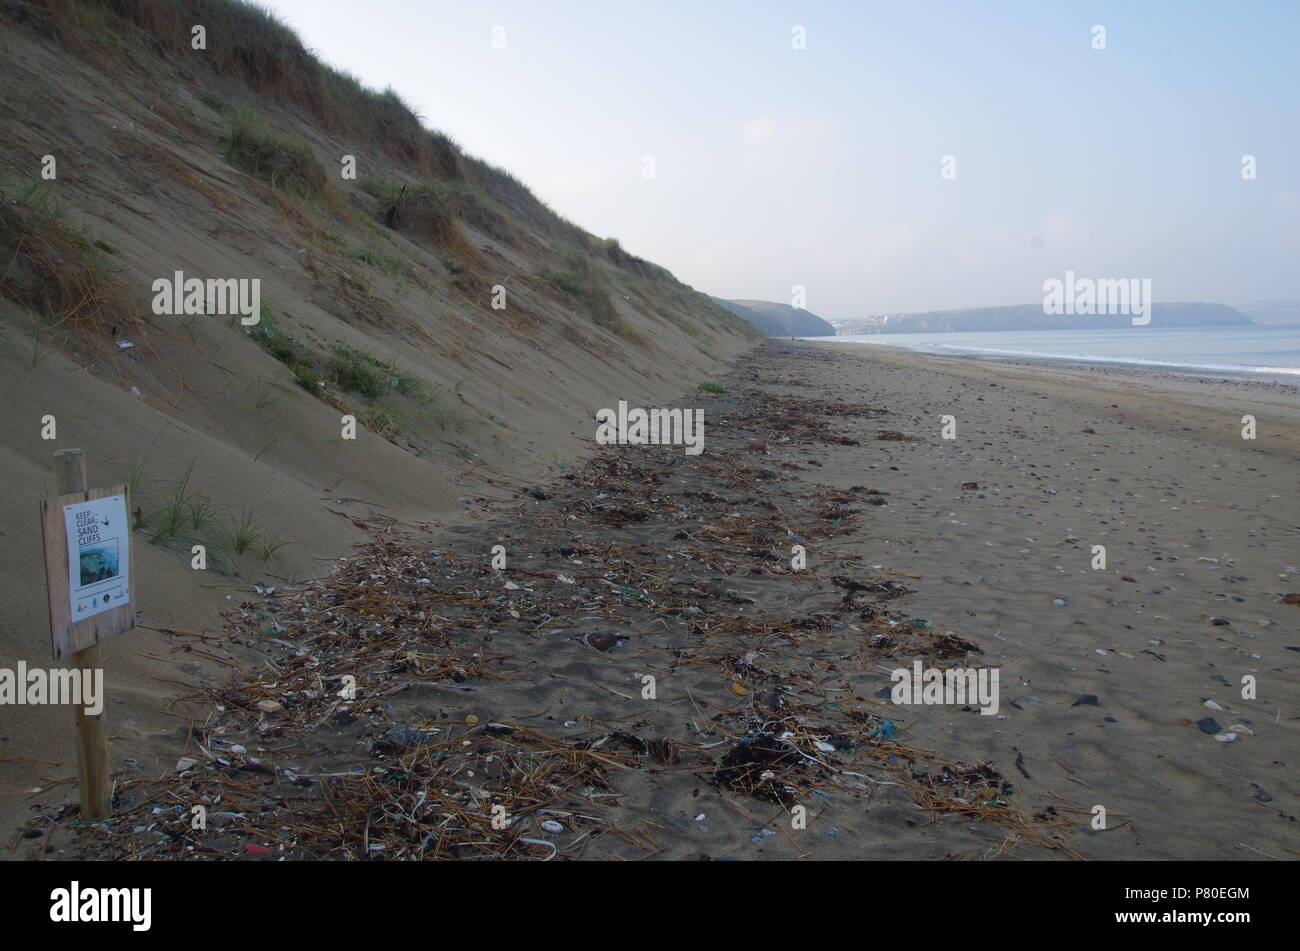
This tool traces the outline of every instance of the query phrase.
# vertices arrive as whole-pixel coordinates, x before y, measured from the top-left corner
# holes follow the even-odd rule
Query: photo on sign
[[[75,623],[128,603],[130,599],[129,541],[130,525],[127,517],[125,496],[121,494],[64,506],[63,512],[67,537],[70,617]]]
[[[81,550],[79,562],[80,572],[80,586],[86,586],[116,577],[119,573],[118,541],[114,540],[112,542]]]

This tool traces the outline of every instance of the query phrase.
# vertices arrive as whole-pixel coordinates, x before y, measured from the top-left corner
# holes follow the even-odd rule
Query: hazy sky
[[[322,58],[376,87],[393,86],[427,121],[469,151],[513,172],[562,215],[671,270],[684,281],[713,295],[789,301],[793,284],[807,288],[807,308],[828,318],[1042,300],[1042,282],[1072,269],[1081,277],[1148,277],[1156,300],[1246,301],[1300,294],[1300,2],[1073,2],[801,3],[603,0],[565,3],[530,0],[268,0]],[[1242,179],[1242,156],[1256,156],[1257,179]],[[956,180],[940,177],[945,155],[955,158]],[[1105,26],[1105,50],[1093,50],[1093,26]],[[806,49],[791,48],[796,25],[806,28]],[[653,156],[655,178],[643,178],[644,156]],[[505,49],[491,48],[497,26],[504,28]]]

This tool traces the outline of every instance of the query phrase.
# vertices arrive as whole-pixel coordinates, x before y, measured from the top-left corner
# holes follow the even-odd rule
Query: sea
[[[1209,374],[1247,374],[1300,385],[1300,326],[1252,326],[1166,328],[1136,327],[1083,330],[930,333],[851,335],[803,338],[809,340],[897,347],[924,353],[1111,364]]]

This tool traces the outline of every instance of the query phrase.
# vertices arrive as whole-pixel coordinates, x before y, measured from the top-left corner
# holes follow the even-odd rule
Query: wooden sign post
[[[42,520],[53,648],[56,660],[67,658],[68,667],[79,671],[82,682],[102,667],[100,643],[134,626],[134,609],[131,595],[130,526],[125,485],[89,490],[83,451],[74,449],[54,453],[58,498],[42,500]],[[112,811],[104,714],[91,715],[79,701],[74,706],[81,813],[84,820],[97,821],[109,818]]]

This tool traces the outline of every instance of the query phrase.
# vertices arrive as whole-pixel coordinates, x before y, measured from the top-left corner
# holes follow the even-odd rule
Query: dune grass
[[[325,174],[306,143],[277,130],[251,106],[245,104],[237,108],[232,116],[227,140],[225,156],[231,163],[275,188],[303,198],[321,197],[326,187]]]
[[[441,431],[462,430],[474,420],[465,410],[460,391],[463,381],[451,386],[429,383],[399,366],[395,360],[386,359],[339,341],[319,353],[286,328],[273,302],[264,299],[260,321],[246,330],[262,349],[289,369],[299,387],[330,403],[335,395],[355,397],[363,402],[357,418],[368,429],[396,442],[400,437],[414,443],[414,423],[423,417]],[[268,383],[261,380],[252,393],[258,408],[271,401]],[[406,400],[405,408],[394,404],[395,396]],[[262,452],[274,448],[277,439]]]
[[[617,329],[620,321],[605,285],[594,268],[586,258],[576,253],[566,255],[564,270],[543,269],[541,276],[578,303],[588,318],[598,325],[610,329]]]
[[[188,561],[193,555],[193,546],[202,545],[206,554],[207,569],[230,577],[242,574],[250,559],[269,565],[277,561],[284,548],[291,543],[279,535],[269,537],[246,504],[237,512],[193,486],[193,477],[197,460],[192,460],[177,478],[157,491],[146,485],[147,451],[131,467],[128,487],[129,497],[139,513],[133,527],[153,544],[177,554]]]
[[[106,256],[115,250],[107,242],[91,239],[71,223],[66,206],[56,198],[48,182],[25,181],[11,173],[0,176],[0,296],[33,315],[33,335],[40,341],[49,340],[69,351],[87,355],[104,353],[112,339],[131,335],[142,352],[154,357],[143,318]]]

